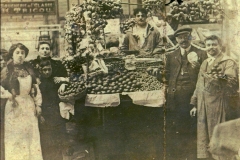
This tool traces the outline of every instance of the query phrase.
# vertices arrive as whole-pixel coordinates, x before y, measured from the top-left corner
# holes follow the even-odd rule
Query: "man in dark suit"
[[[189,115],[189,111],[191,110],[191,106],[189,104],[192,95],[195,89],[196,84],[200,65],[207,57],[206,52],[196,47],[191,44],[191,35],[192,29],[188,26],[182,26],[175,31],[174,35],[179,46],[179,48],[174,51],[166,56],[166,68],[167,91],[167,118],[167,153],[168,159],[185,159],[187,158],[192,160],[195,159],[196,153],[196,120],[191,118]]]

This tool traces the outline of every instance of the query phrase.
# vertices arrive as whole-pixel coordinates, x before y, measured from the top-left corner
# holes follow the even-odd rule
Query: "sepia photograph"
[[[1,103],[0,114],[0,160],[240,160],[240,92],[239,88],[240,22],[240,0],[234,0],[84,0],[1,0],[1,9],[0,56],[1,60],[0,99]]]

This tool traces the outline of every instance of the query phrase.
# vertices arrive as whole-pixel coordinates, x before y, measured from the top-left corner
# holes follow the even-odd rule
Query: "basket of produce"
[[[67,102],[79,99],[85,96],[86,96],[86,90],[85,81],[79,81],[75,82],[71,82],[66,86],[64,91],[63,93],[59,93],[59,95],[58,95],[61,100],[62,101]]]

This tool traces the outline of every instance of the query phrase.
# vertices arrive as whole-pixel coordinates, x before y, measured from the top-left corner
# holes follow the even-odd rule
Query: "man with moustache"
[[[191,35],[192,29],[188,26],[181,26],[175,31],[174,35],[179,46],[179,48],[174,51],[166,56],[166,66],[165,66],[167,85],[166,117],[167,123],[166,127],[167,131],[167,159],[191,159],[195,159],[194,154],[195,149],[196,151],[196,145],[194,145],[194,137],[196,140],[196,131],[195,127],[196,123],[189,115],[189,111],[191,110],[190,101],[192,95],[195,89],[198,74],[200,65],[207,57],[206,52],[196,47],[191,44]],[[190,60],[190,56],[195,56],[195,61]]]
[[[132,29],[132,31],[127,31],[126,35],[123,41],[121,49],[122,50],[139,51],[140,56],[141,55],[151,55],[164,53],[165,50],[162,48],[164,47],[162,38],[159,31],[146,22],[146,18],[147,20],[147,12],[145,9],[141,8],[136,8],[135,10],[134,8],[134,13],[136,24]]]
[[[228,102],[228,96],[231,96],[233,94],[238,94],[237,91],[239,87],[238,84],[238,66],[235,61],[221,52],[221,40],[217,36],[213,35],[205,39],[206,48],[209,58],[204,61],[201,66],[195,91],[191,99],[191,104],[194,106],[190,113],[191,116],[195,116],[197,112],[197,116],[197,153],[197,158],[211,158],[211,154],[209,153],[208,148],[209,143],[212,136],[214,127],[219,124],[226,121],[226,115],[228,111],[229,107]]]

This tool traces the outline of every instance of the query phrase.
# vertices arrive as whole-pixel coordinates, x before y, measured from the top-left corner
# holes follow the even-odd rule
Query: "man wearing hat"
[[[196,84],[200,65],[207,57],[206,52],[196,47],[191,44],[191,35],[192,29],[188,26],[181,26],[175,31],[174,35],[179,46],[179,48],[174,51],[166,56],[166,68],[167,92],[167,137],[167,153],[168,159],[196,159],[188,156],[196,156],[196,119],[192,119],[189,115],[189,111],[191,110],[190,101],[192,95],[195,89]]]

